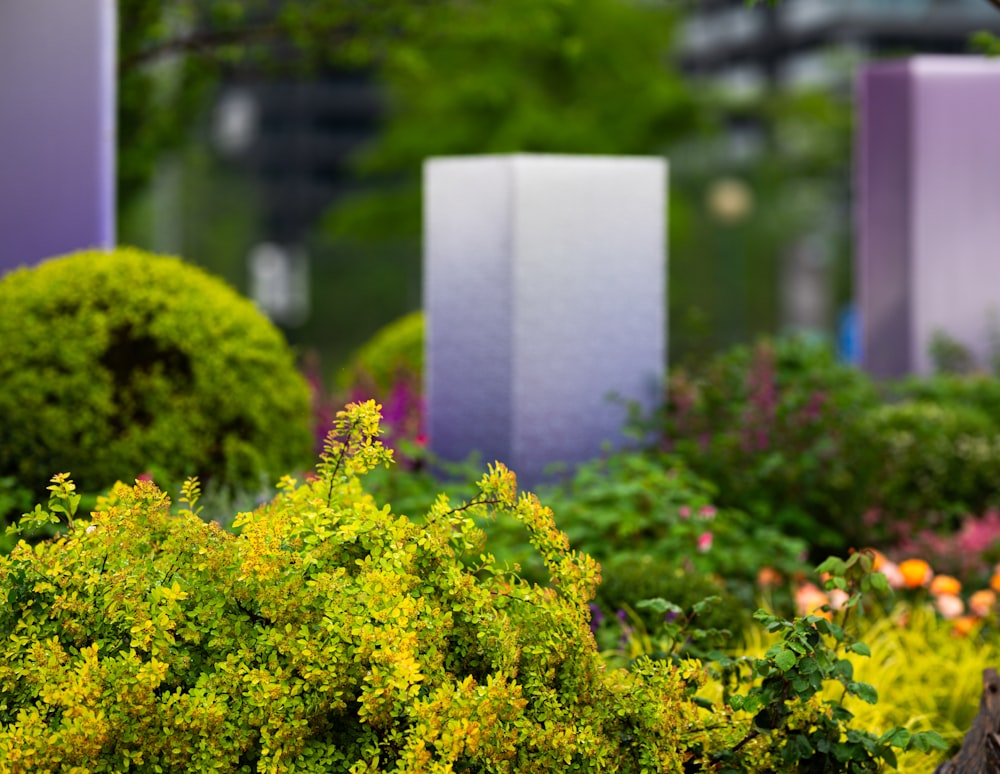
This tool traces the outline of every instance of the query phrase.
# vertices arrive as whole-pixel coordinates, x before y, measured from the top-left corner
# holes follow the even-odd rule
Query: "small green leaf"
[[[890,592],[891,588],[885,575],[879,571],[870,575],[870,581],[871,585],[875,590],[886,593]]]
[[[849,648],[849,650],[862,656],[870,657],[871,653],[870,649],[866,643],[858,641],[852,644]]]
[[[841,558],[830,556],[816,568],[817,574],[829,573],[834,576],[842,576],[846,570],[846,563]]]
[[[677,605],[662,598],[653,598],[651,599],[645,599],[637,602],[635,607],[639,609],[648,609],[652,612],[658,614],[664,614],[668,612],[677,613],[683,613],[683,609]]]
[[[868,683],[851,681],[847,685],[847,691],[857,696],[867,703],[874,705],[878,703],[878,697],[876,689]]]
[[[930,730],[928,731],[923,731],[912,734],[909,743],[910,747],[922,752],[928,752],[932,749],[937,750],[948,750],[948,744],[938,732]]]
[[[784,672],[786,672],[794,666],[799,661],[797,656],[792,650],[783,649],[775,655],[774,660],[775,664]]]
[[[882,735],[878,740],[879,742],[903,749],[905,749],[910,741],[911,735],[910,731],[901,727],[895,727]]]
[[[799,663],[799,670],[801,673],[807,675],[819,671],[819,665],[815,658],[809,657],[801,659]]]
[[[848,680],[853,680],[854,668],[852,662],[846,659],[842,659],[837,661],[833,668],[833,675]]]
[[[721,597],[717,595],[713,595],[705,598],[693,605],[692,609],[695,614],[700,615],[715,604],[721,602]]]

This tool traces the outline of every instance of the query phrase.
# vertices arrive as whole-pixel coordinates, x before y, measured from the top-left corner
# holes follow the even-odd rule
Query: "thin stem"
[[[206,55],[221,47],[256,41],[277,40],[283,31],[275,22],[253,26],[226,30],[198,30],[188,35],[162,41],[148,48],[138,51],[123,58],[119,64],[119,73],[125,73],[131,69],[170,55],[195,53]]]
[[[476,506],[485,505],[495,505],[500,504],[501,500],[496,499],[473,500],[463,505],[450,510],[443,515],[450,516]]]

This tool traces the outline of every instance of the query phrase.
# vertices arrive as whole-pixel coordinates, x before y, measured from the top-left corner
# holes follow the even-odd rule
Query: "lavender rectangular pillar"
[[[876,376],[889,377],[932,371],[929,342],[939,330],[966,347],[983,366],[988,364],[990,326],[1000,322],[1000,61],[971,57],[919,57],[867,66],[859,75],[860,114],[856,176],[857,232],[855,282],[862,327],[863,366]]]
[[[13,268],[70,250],[114,244],[114,144],[116,29],[115,0],[1,0],[0,5],[0,275]]]
[[[428,424],[431,448],[445,459],[457,460],[479,450],[487,463],[497,459],[511,466],[525,486],[536,483],[550,462],[578,463],[599,455],[603,441],[620,442],[625,410],[608,397],[612,393],[650,408],[659,394],[665,366],[666,262],[665,229],[667,170],[663,159],[583,156],[513,155],[433,159],[425,165],[425,291]]]

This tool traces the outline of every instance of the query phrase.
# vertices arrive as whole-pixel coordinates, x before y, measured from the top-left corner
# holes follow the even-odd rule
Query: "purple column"
[[[1,0],[0,5],[0,275],[20,265],[32,264],[47,257],[89,247],[110,247],[115,243],[114,194],[116,11],[115,0]]]
[[[860,113],[856,175],[857,215],[855,283],[861,319],[864,368],[878,377],[893,377],[912,372],[926,374],[933,369],[928,347],[934,334],[940,331],[968,348],[982,366],[989,366],[991,326],[1000,326],[1000,61],[974,57],[936,57],[930,56],[870,65],[861,71],[858,84]]]

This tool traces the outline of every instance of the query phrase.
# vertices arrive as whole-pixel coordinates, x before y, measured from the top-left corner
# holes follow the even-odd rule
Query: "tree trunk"
[[[959,753],[953,758],[936,767],[934,774],[1000,774],[1000,675],[993,667],[983,671],[983,690],[977,715],[964,739]]]

